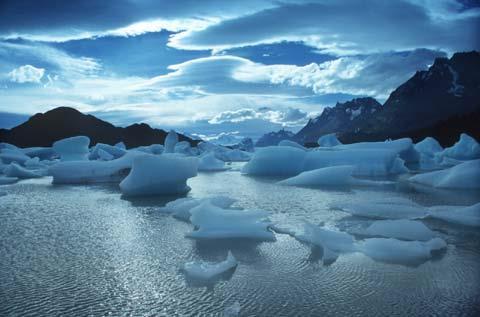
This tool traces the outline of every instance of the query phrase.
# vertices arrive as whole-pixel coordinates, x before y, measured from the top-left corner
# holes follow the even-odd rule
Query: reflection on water
[[[117,185],[67,186],[51,185],[48,178],[24,181],[1,189],[8,194],[0,198],[0,316],[109,315],[144,315],[161,316],[190,315],[218,315],[238,300],[244,316],[399,315],[476,315],[480,306],[480,235],[477,229],[452,225],[436,220],[424,222],[449,244],[447,250],[427,262],[416,267],[379,263],[359,253],[342,254],[335,263],[325,266],[320,259],[322,251],[302,244],[287,235],[277,234],[277,242],[259,243],[244,240],[198,241],[185,238],[185,234],[193,229],[190,225],[158,211],[159,207],[179,197],[122,198]],[[220,173],[202,173],[188,182],[192,189],[188,196],[199,198],[211,195],[225,195],[237,198],[236,207],[268,210],[272,212],[271,219],[287,229],[301,226],[304,220],[342,229],[366,227],[370,222],[362,218],[352,217],[327,207],[335,201],[352,202],[389,196],[406,197],[426,206],[442,204],[459,205],[473,204],[479,201],[479,192],[439,191],[410,185],[404,182],[382,188],[332,189],[328,190],[279,186],[274,183],[279,179],[246,177],[234,170]],[[212,285],[192,285],[179,270],[185,262],[199,260],[215,262],[224,260],[229,249],[240,263],[234,272]]]

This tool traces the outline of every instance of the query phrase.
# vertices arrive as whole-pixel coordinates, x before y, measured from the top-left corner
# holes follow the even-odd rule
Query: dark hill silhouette
[[[57,140],[73,136],[82,135],[88,136],[91,141],[91,145],[98,143],[115,144],[122,141],[129,148],[157,143],[163,144],[167,134],[164,130],[152,128],[147,124],[143,123],[138,124],[134,124],[124,128],[115,126],[92,115],[87,115],[82,113],[75,109],[67,107],[59,107],[43,113],[38,113],[31,117],[25,122],[11,129],[0,129],[0,141],[14,144],[21,147],[46,146],[50,146]],[[179,141],[187,141],[194,145],[200,141],[190,139],[183,135],[179,134]]]

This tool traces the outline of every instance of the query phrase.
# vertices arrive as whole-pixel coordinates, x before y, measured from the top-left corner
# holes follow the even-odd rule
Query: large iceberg
[[[327,134],[322,136],[318,139],[317,144],[321,147],[331,147],[343,144],[338,140],[338,139],[334,133],[330,133],[332,134]]]
[[[442,220],[448,222],[467,226],[480,227],[480,203],[470,206],[438,206],[430,207],[429,212],[429,217]]]
[[[404,166],[404,162],[398,157],[398,153],[395,151],[380,149],[375,150],[371,149],[363,149],[328,150],[322,150],[312,151],[307,153],[302,167],[304,171],[313,170],[325,167],[343,165],[355,166],[352,175],[357,176],[383,176],[393,174],[405,173],[409,170]]]
[[[349,213],[354,216],[357,216],[376,219],[420,219],[426,217],[427,213],[427,208],[421,206],[413,202],[402,199],[384,199],[386,200],[349,202],[343,203],[341,202],[332,204],[331,208],[340,210]]]
[[[197,175],[198,163],[198,159],[194,157],[181,157],[177,155],[169,155],[165,154],[157,156],[145,154],[134,158],[131,171],[125,179],[120,183],[120,187],[123,194],[127,196],[132,196],[153,195],[157,194],[161,195],[176,194],[187,193],[191,189],[186,183],[187,179]]]
[[[399,220],[382,220],[374,221],[370,226],[363,230],[356,231],[353,233],[369,236],[374,236],[399,239],[404,240],[410,240],[427,241],[432,239],[437,235],[420,221],[401,219]]]
[[[107,161],[73,161],[61,162],[49,167],[49,175],[53,176],[53,184],[77,184],[94,183],[115,182],[119,182],[127,176],[130,171],[134,158],[137,156],[146,154],[132,151],[118,159]]]
[[[192,224],[196,227],[196,230],[187,234],[187,237],[198,239],[221,239],[240,238],[264,241],[274,241],[276,236],[267,228],[272,224],[267,220],[268,212],[257,210],[243,210],[225,209],[215,206],[208,201],[190,210],[191,215],[190,220]]]
[[[41,160],[49,160],[53,159],[56,155],[52,148],[50,147],[30,147],[28,148],[21,148],[22,152],[32,158],[37,157]]]
[[[275,176],[279,175],[288,176],[298,175],[303,169],[304,162],[307,152],[297,148],[289,146],[269,146],[271,147],[258,148],[252,158],[242,169],[242,173],[254,175]]]
[[[179,139],[177,134],[174,130],[170,130],[165,139],[164,144],[164,152],[167,153],[174,153],[175,149],[175,145],[178,143]]]
[[[418,162],[419,158],[419,154],[414,148],[412,140],[409,138],[403,138],[395,140],[391,141],[389,140],[382,142],[363,142],[348,144],[344,144],[336,146],[335,145],[335,149],[346,149],[350,150],[354,149],[369,150],[384,150],[393,152],[399,155],[399,157],[408,163],[414,162]]]
[[[199,158],[199,162],[198,169],[200,171],[223,171],[229,169],[229,167],[225,166],[225,162],[216,158],[214,153],[210,152],[203,155]]]
[[[29,170],[15,163],[12,163],[6,167],[3,171],[6,176],[9,177],[22,179],[37,178],[41,177],[44,175],[40,172]]]
[[[480,145],[475,139],[468,135],[464,133],[462,133],[458,142],[456,142],[452,147],[446,148],[442,153],[441,151],[440,156],[445,157],[452,158],[458,160],[471,160],[480,158]]]
[[[406,241],[389,238],[370,238],[358,243],[357,246],[358,251],[377,261],[388,263],[398,264],[415,265],[420,264],[428,260],[433,256],[432,252],[446,248],[446,244],[445,241],[439,238],[434,238],[428,241]]]
[[[62,161],[77,161],[88,160],[90,139],[86,136],[76,136],[74,137],[66,138],[53,143],[53,149],[60,157]]]
[[[364,180],[351,177],[355,167],[346,165],[348,166],[334,166],[303,172],[298,175],[279,182],[277,184],[293,186],[309,186],[313,187],[318,186],[349,186],[353,185],[364,186],[371,186],[391,184],[393,182]]]
[[[13,162],[23,165],[26,161],[30,159],[30,157],[18,149],[9,148],[5,148],[0,150],[0,159],[3,163],[8,164],[9,164]]]
[[[465,162],[447,169],[415,175],[415,176],[409,178],[409,181],[438,188],[475,189],[480,188],[480,160],[474,160]]]
[[[202,261],[200,262],[189,262],[185,263],[182,269],[185,274],[190,278],[204,281],[207,280],[211,280],[215,279],[223,274],[236,268],[238,263],[231,251],[228,251],[227,258],[223,261],[216,263],[211,263]]]
[[[166,204],[164,207],[160,208],[160,211],[168,213],[171,213],[173,217],[189,222],[191,214],[190,211],[193,208],[198,206],[203,203],[207,201],[213,205],[222,208],[228,208],[237,201],[232,198],[224,196],[214,196],[198,199],[189,197],[177,199]]]
[[[414,146],[415,150],[421,154],[433,157],[435,153],[438,153],[444,150],[437,140],[431,137],[427,137],[415,145]]]

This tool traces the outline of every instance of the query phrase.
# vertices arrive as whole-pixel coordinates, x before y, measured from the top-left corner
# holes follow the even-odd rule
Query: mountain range
[[[143,123],[130,125],[124,128],[115,126],[94,116],[84,114],[75,109],[67,107],[59,107],[41,114],[36,114],[23,123],[11,129],[0,129],[0,141],[14,144],[22,147],[45,146],[50,146],[57,140],[73,136],[82,135],[88,136],[91,141],[91,145],[98,143],[115,144],[119,142],[124,142],[127,148],[153,144],[163,144],[167,134],[164,130],[152,128],[147,124]],[[195,145],[199,142],[179,133],[179,141],[187,141],[193,145]]]

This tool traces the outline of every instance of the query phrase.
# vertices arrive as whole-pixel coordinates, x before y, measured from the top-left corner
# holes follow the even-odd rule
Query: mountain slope
[[[138,124],[134,124],[125,128],[116,127],[109,123],[99,119],[91,115],[86,115],[72,108],[64,107],[58,107],[42,114],[36,114],[22,124],[10,129],[4,129],[0,130],[0,141],[14,144],[21,147],[38,146],[51,146],[54,141],[64,138],[79,135],[87,135],[91,140],[91,145],[98,143],[114,144],[123,141],[128,148],[156,143],[163,143],[167,134],[164,130],[151,128],[150,126],[144,123]],[[198,142],[179,134],[180,141],[186,140],[193,144]]]

